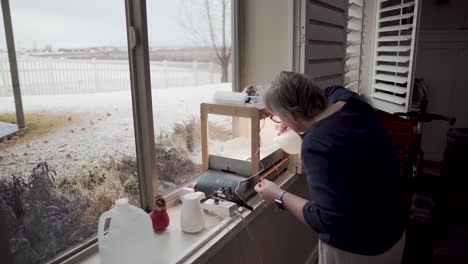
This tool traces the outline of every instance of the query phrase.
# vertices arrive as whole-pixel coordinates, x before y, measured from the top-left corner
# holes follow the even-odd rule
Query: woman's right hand
[[[278,136],[284,133],[289,129],[287,125],[283,122],[277,124],[276,123],[275,128],[277,135]]]

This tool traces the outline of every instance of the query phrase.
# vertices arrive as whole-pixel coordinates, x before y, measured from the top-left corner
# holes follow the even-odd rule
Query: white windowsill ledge
[[[179,224],[181,205],[179,204],[168,209],[168,213],[170,218],[170,224],[166,231],[154,234],[155,240],[155,246],[154,263],[191,263],[202,258],[208,258],[214,254],[216,250],[222,247],[220,244],[226,243],[239,231],[266,208],[265,203],[257,194],[247,202],[255,209],[251,212],[244,209],[242,212],[242,218],[238,216],[229,217],[224,219],[206,214],[206,228],[201,232],[194,234],[187,234],[182,231]],[[293,183],[297,174],[293,171],[288,170],[274,180],[279,186],[285,189]],[[78,263],[87,264],[99,264],[100,260],[97,251]]]

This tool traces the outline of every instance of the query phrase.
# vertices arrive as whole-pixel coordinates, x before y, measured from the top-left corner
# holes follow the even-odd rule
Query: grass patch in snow
[[[9,144],[22,143],[27,143],[35,139],[37,139],[49,134],[50,133],[55,131],[60,128],[68,125],[73,122],[77,121],[77,117],[69,115],[61,114],[42,113],[38,112],[39,113],[29,113],[25,114],[25,118],[26,128],[24,132],[20,132],[17,136],[14,135],[4,140],[4,143],[10,143],[5,145],[8,146]],[[5,114],[0,114],[0,121],[12,123],[16,123],[16,115],[13,113],[7,113]]]

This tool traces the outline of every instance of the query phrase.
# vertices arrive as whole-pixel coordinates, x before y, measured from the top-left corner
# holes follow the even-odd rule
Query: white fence
[[[34,95],[75,94],[130,90],[130,83],[129,64],[127,60],[89,60],[67,59],[53,59],[22,57],[18,59],[18,64],[21,92],[23,96]],[[220,66],[214,63],[184,62],[152,61],[150,65],[151,73],[151,84],[153,89],[203,85],[216,83],[220,83],[221,75]],[[12,87],[8,61],[4,56],[0,61],[0,96],[12,96]]]

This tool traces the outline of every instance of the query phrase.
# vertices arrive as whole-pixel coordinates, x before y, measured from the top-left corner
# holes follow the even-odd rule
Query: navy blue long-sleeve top
[[[376,255],[386,252],[401,238],[404,228],[402,198],[397,157],[392,148],[390,141],[373,108],[362,100],[358,95],[340,86],[332,86],[325,90],[327,98],[330,104],[340,101],[347,102],[340,110],[314,124],[303,136],[301,157],[303,164],[303,172],[306,176],[311,200],[303,207],[303,214],[306,221],[319,235],[320,240],[336,248],[352,253],[366,255]]]

